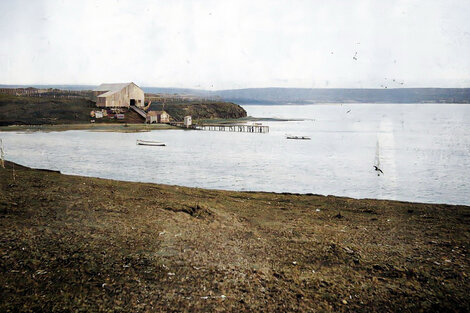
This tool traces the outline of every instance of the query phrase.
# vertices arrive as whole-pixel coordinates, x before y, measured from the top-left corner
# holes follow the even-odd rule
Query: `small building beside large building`
[[[154,123],[168,123],[170,122],[170,118],[169,114],[165,111],[149,111],[147,114],[147,122],[151,124]]]
[[[190,116],[185,116],[184,119],[184,126],[187,128],[191,127],[192,123],[192,117]]]
[[[145,98],[143,90],[134,83],[130,82],[131,83],[122,83],[102,84],[93,90],[93,94],[96,99],[96,104],[98,107],[121,108],[128,108],[131,106],[143,107]]]

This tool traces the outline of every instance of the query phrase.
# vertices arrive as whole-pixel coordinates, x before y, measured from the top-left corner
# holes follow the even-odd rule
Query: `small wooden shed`
[[[165,111],[149,111],[147,114],[147,122],[150,123],[168,123],[170,122],[170,118],[169,114]]]
[[[185,116],[184,119],[184,125],[187,129],[188,128],[192,125],[192,117],[190,116]]]

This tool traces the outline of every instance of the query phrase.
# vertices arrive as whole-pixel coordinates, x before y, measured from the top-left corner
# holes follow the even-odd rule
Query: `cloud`
[[[212,89],[247,87],[277,86],[294,87],[380,87],[388,77],[403,82],[409,87],[426,86],[468,86],[470,82],[470,60],[467,55],[470,48],[470,23],[466,13],[470,10],[469,1],[334,1],[115,1],[11,1],[4,4],[0,13],[0,68],[0,83],[24,84],[41,83],[96,84],[104,82],[134,81],[140,85],[214,88]]]

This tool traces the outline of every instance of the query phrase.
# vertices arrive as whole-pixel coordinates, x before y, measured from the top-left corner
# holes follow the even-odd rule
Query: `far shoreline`
[[[111,123],[79,123],[75,124],[50,124],[28,125],[16,125],[0,126],[0,132],[5,131],[24,131],[28,132],[41,131],[45,131],[52,132],[57,131],[80,130],[112,132],[144,132],[154,130],[182,129],[177,127],[166,124],[133,124]]]
[[[0,132],[21,131],[29,132],[40,131],[54,132],[55,131],[82,130],[101,132],[146,132],[156,130],[180,130],[184,128],[162,123],[157,124],[129,123],[125,124],[121,123],[77,123],[73,124],[35,124],[31,125],[17,124],[8,125],[4,126],[0,126]],[[211,124],[238,124],[254,122],[277,122],[302,121],[306,119],[289,119],[265,117],[254,117],[248,116],[248,117],[236,119],[206,119],[195,122]]]

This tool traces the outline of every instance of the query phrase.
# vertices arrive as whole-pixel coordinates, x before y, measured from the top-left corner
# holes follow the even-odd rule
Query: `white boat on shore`
[[[137,140],[136,143],[138,145],[155,146],[166,146],[166,144],[162,142],[154,141],[141,140]]]
[[[311,140],[311,138],[307,136],[295,136],[287,135],[286,138],[287,139],[305,140]]]

